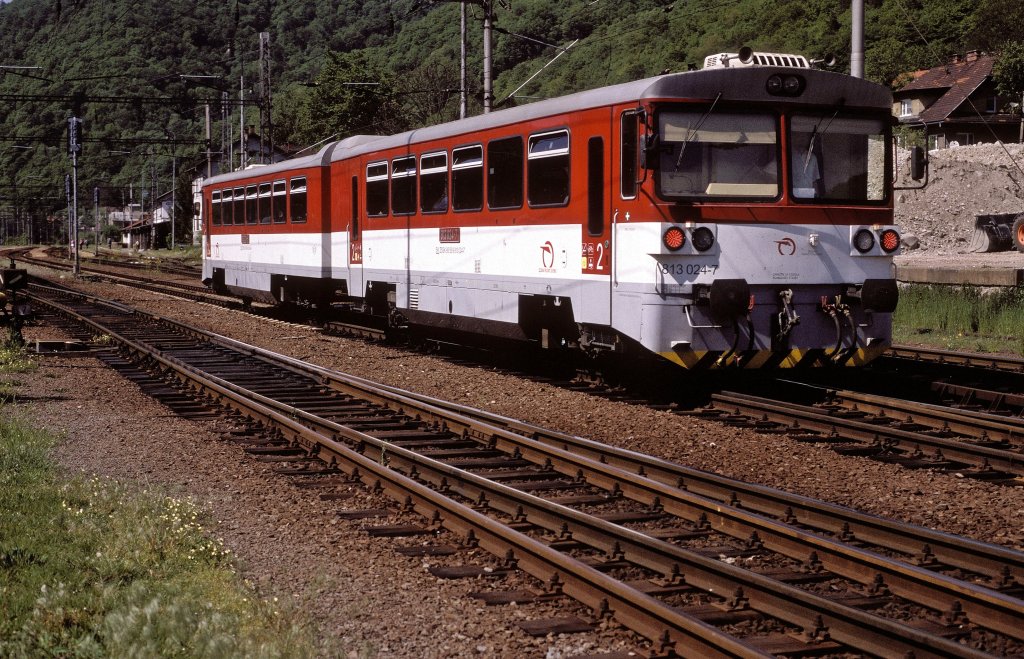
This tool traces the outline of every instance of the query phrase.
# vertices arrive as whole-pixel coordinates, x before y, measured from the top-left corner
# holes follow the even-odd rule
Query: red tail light
[[[891,229],[887,229],[881,232],[879,243],[883,251],[887,253],[891,253],[895,251],[900,247],[901,241],[899,233],[895,230]]]
[[[686,237],[684,232],[680,227],[672,226],[667,229],[663,235],[663,243],[668,250],[673,251],[677,251],[685,245],[686,241]]]

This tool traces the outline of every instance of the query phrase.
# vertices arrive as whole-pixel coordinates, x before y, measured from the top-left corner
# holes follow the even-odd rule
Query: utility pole
[[[466,1],[460,2],[460,115],[460,119],[465,119],[468,111],[467,78],[467,12]]]
[[[172,178],[171,185],[172,189],[171,210],[171,216],[170,247],[172,251],[175,249],[175,225],[176,203],[176,153],[172,145]]]
[[[94,223],[95,245],[94,249],[96,257],[99,257],[100,234],[99,198],[99,186],[94,186],[93,196],[94,206]]]
[[[68,220],[67,235],[69,243],[69,257],[70,257],[74,248],[74,243],[73,230],[71,218],[71,174],[65,174],[65,196],[67,209],[66,212]]]
[[[69,234],[70,246],[74,257],[73,272],[75,276],[80,275],[80,255],[78,247],[78,227],[77,190],[77,157],[81,149],[81,135],[82,121],[78,116],[73,116],[68,119],[68,146],[72,161],[71,204],[69,218],[70,230]]]
[[[851,11],[851,21],[852,25],[851,38],[851,76],[858,78],[864,78],[864,0],[852,0]]]
[[[239,107],[240,111],[240,170],[245,170],[246,152],[245,119],[244,97],[245,91],[244,75],[240,77],[240,93],[239,97],[240,103]]]
[[[212,178],[212,162],[211,143],[212,139],[210,107],[209,103],[205,103],[205,131],[206,149],[207,171],[207,178]]]
[[[491,112],[493,101],[492,62],[493,10],[493,0],[481,0],[484,13],[483,24],[483,110],[485,114]]]
[[[260,114],[261,118],[260,127],[260,162],[264,164],[273,162],[272,123],[271,85],[270,74],[270,36],[268,32],[260,32],[259,37],[260,81]]]

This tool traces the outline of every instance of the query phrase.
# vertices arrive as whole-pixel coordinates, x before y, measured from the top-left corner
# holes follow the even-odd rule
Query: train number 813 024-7
[[[660,263],[661,272],[666,275],[686,275],[690,276],[699,275],[715,275],[719,267],[718,263]]]

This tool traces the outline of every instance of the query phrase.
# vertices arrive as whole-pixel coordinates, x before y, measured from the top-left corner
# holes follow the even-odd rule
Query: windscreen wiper
[[[691,134],[682,142],[679,155],[676,161],[674,172],[678,170],[681,166],[686,147],[690,143],[696,138],[703,124],[711,114],[722,96],[722,92],[719,92],[710,106],[701,117],[693,129]]]

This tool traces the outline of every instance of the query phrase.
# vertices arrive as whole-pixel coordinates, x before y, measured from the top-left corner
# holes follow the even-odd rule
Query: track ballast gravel
[[[551,604],[493,608],[466,597],[471,590],[513,589],[521,584],[439,580],[425,570],[441,559],[406,558],[393,552],[394,546],[418,541],[373,539],[358,531],[361,526],[396,522],[388,519],[353,522],[337,519],[338,508],[372,508],[382,504],[366,493],[344,502],[318,500],[315,494],[288,485],[270,466],[242,456],[240,448],[216,439],[225,421],[184,422],[90,357],[43,357],[38,372],[17,376],[24,396],[21,411],[39,424],[66,435],[58,456],[70,469],[135,481],[206,503],[217,522],[213,530],[239,558],[240,571],[267,596],[278,596],[308,609],[327,645],[349,656],[445,657],[449,656],[560,657],[637,647],[629,635],[604,627],[593,633],[532,640],[509,621],[561,615]],[[841,456],[824,447],[605,399],[479,367],[457,365],[440,358],[356,340],[325,336],[310,328],[255,317],[120,286],[79,282],[76,287],[275,351],[349,373],[672,460],[702,469],[1017,549],[1024,549],[1024,488],[999,486],[964,478]],[[463,555],[447,563],[491,560]],[[47,328],[31,328],[30,334],[46,336]]]

